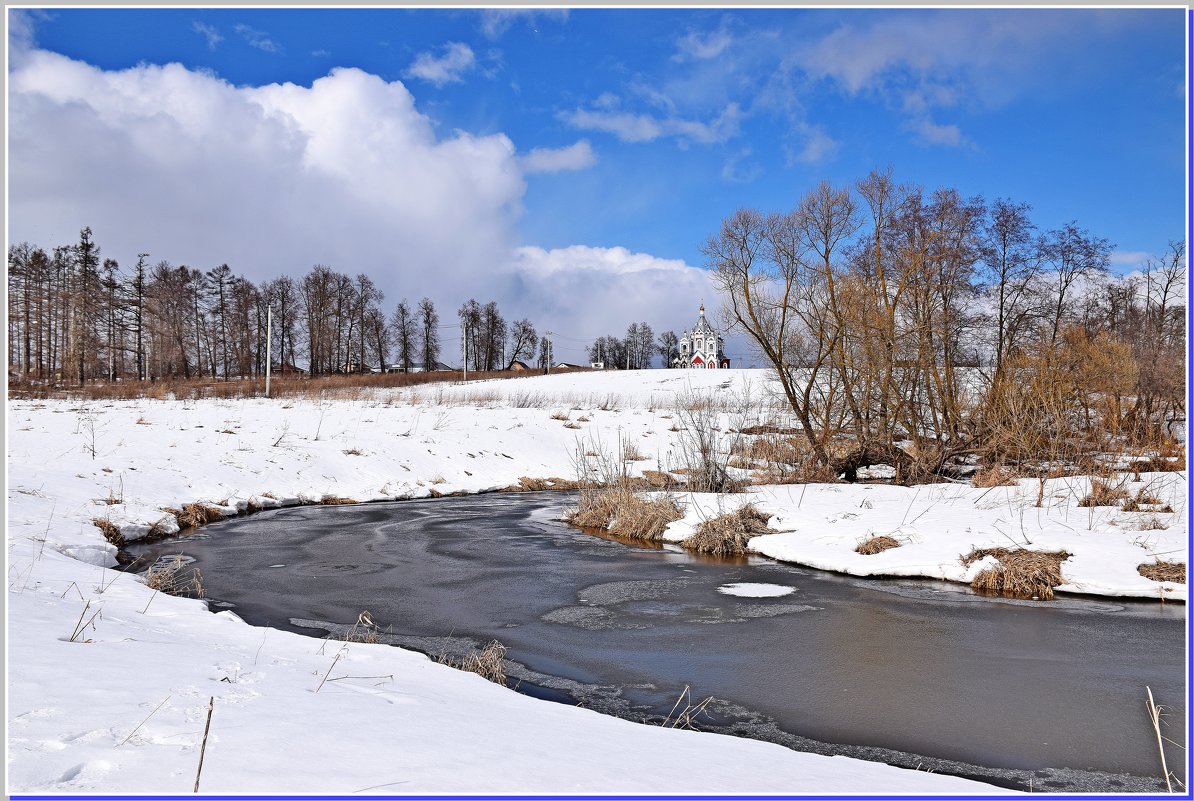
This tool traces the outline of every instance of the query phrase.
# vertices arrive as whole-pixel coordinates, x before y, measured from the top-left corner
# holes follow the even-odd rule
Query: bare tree
[[[397,306],[391,318],[391,326],[397,351],[397,362],[402,370],[409,372],[414,361],[417,357],[417,321],[408,306],[404,298]]]
[[[509,338],[508,359],[504,368],[509,370],[515,361],[533,358],[539,343],[539,336],[530,320],[524,318],[514,323],[511,327]]]
[[[439,357],[440,343],[438,331],[439,323],[439,316],[431,300],[425,297],[420,302],[418,308],[418,317],[421,331],[420,336],[420,346],[424,368],[429,371],[433,369]]]

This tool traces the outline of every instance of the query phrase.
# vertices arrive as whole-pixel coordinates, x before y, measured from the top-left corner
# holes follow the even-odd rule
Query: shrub
[[[993,555],[1000,563],[983,571],[971,581],[972,588],[979,592],[1013,598],[1037,598],[1050,601],[1054,596],[1053,588],[1063,583],[1060,567],[1062,561],[1070,557],[1066,551],[1051,552],[1014,549],[995,548],[991,549],[975,549],[962,558],[962,564],[968,568],[973,562]]]
[[[718,556],[735,555],[745,553],[750,538],[768,532],[767,523],[769,517],[758,510],[751,502],[734,511],[706,520],[699,525],[696,531],[681,543],[684,547],[700,552]]]

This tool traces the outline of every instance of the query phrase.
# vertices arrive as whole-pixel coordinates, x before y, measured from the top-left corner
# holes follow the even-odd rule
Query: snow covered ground
[[[167,508],[203,501],[227,512],[336,497],[364,501],[490,490],[517,484],[520,478],[572,478],[587,452],[621,453],[629,442],[644,458],[630,463],[633,472],[680,466],[674,411],[679,396],[696,392],[718,397],[765,394],[762,371],[564,373],[502,382],[363,392],[354,398],[182,401],[10,401],[7,415],[8,791],[22,793],[186,793],[192,789],[209,698],[216,699],[201,781],[202,792],[381,793],[973,793],[992,789],[973,782],[849,759],[802,754],[763,742],[644,726],[525,697],[400,649],[380,645],[335,643],[249,626],[229,612],[210,614],[202,602],[152,593],[136,576],[109,571],[117,552],[92,521],[106,518],[129,539],[178,528]],[[923,576],[968,581],[959,557],[975,547],[1065,548],[1063,591],[1185,600],[1185,585],[1154,582],[1137,574],[1137,565],[1157,558],[1185,562],[1187,534],[1185,472],[1142,475],[1147,491],[1173,506],[1173,514],[1077,508],[1089,484],[1083,479],[1054,479],[1037,509],[1035,484],[985,490],[954,484],[919,487],[821,485],[761,487],[746,496],[681,495],[688,514],[668,528],[667,538],[681,540],[704,518],[753,499],[777,533],[755,538],[751,547],[776,558],[857,575]],[[867,557],[853,548],[873,533],[893,536],[902,546]]]

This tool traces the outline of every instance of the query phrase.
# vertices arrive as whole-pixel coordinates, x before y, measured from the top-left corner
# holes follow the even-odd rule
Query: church
[[[689,331],[684,332],[678,343],[679,354],[672,362],[672,366],[678,368],[708,369],[729,368],[730,360],[725,356],[723,340],[705,318],[705,309],[703,303],[700,308],[700,316],[695,326]]]

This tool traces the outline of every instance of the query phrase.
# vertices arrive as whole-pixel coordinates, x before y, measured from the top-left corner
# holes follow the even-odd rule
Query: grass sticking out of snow
[[[768,533],[767,522],[769,517],[761,512],[753,504],[749,503],[735,511],[717,516],[704,521],[698,527],[695,532],[681,543],[684,547],[703,553],[719,556],[735,555],[745,553],[749,541],[753,536]]]
[[[109,520],[105,518],[94,518],[92,522],[101,532],[106,540],[110,543],[118,547],[122,547],[126,541],[118,527]]]
[[[981,469],[974,473],[971,479],[972,485],[977,488],[988,488],[998,486],[1017,486],[1017,476],[1015,472],[1001,465],[995,465],[990,467]]]
[[[1136,570],[1144,577],[1154,581],[1164,581],[1186,584],[1186,565],[1181,563],[1158,560],[1156,562],[1140,564]]]
[[[857,554],[864,555],[874,555],[890,549],[900,547],[901,543],[892,537],[885,535],[879,535],[870,537],[861,543],[854,549]]]
[[[506,678],[503,661],[507,648],[499,641],[495,639],[490,642],[479,652],[468,654],[458,661],[445,654],[441,654],[436,661],[463,671],[475,673],[492,682],[505,686]]]
[[[682,511],[676,500],[669,496],[650,497],[636,490],[629,480],[606,485],[587,487],[581,490],[578,506],[565,515],[565,522],[584,528],[602,528],[617,536],[648,540],[659,540],[668,524],[682,517]]]
[[[1091,478],[1091,492],[1077,503],[1079,507],[1115,506],[1120,501],[1125,500],[1130,496],[1122,487],[1097,478]]]
[[[177,520],[180,529],[186,529],[200,526],[223,519],[224,515],[219,509],[205,504],[196,502],[185,505],[181,510],[164,506],[163,511],[173,514]]]
[[[1060,565],[1070,555],[1064,551],[1051,552],[1022,549],[989,548],[973,550],[961,560],[967,568],[973,563],[988,556],[993,556],[999,563],[982,571],[972,580],[971,587],[979,592],[1010,598],[1033,598],[1043,600],[1052,600],[1054,596],[1053,588],[1063,583]]]

